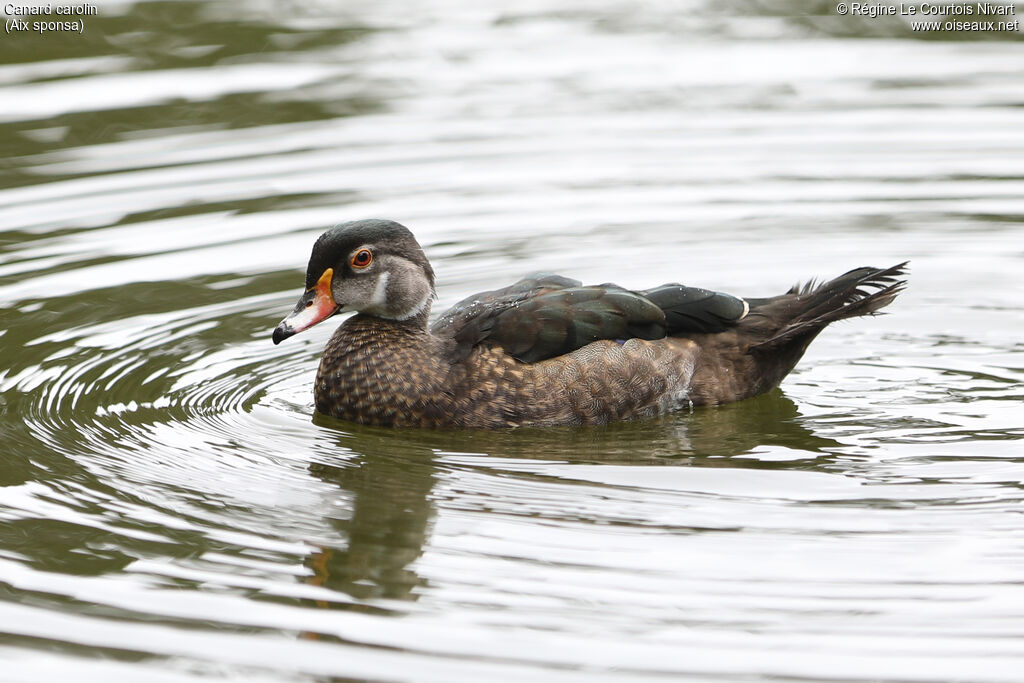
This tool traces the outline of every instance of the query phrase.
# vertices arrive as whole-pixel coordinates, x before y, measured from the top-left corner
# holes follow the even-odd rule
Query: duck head
[[[371,219],[339,224],[322,234],[315,243],[307,266],[305,291],[292,312],[278,325],[273,334],[275,344],[328,318],[336,313],[355,312],[392,320],[409,320],[429,314],[430,302],[434,294],[434,273],[421,248],[410,231],[394,221]]]

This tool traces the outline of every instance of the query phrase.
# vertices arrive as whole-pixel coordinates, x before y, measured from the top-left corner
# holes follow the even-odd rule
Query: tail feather
[[[770,337],[750,347],[750,351],[759,352],[771,351],[792,343],[805,336],[807,343],[828,324],[838,320],[867,315],[877,315],[879,310],[890,304],[905,287],[907,281],[900,279],[906,272],[907,261],[884,269],[865,267],[852,270],[830,281],[820,284],[812,281],[802,285],[796,285],[787,293],[795,296],[794,306],[796,310],[793,318]]]

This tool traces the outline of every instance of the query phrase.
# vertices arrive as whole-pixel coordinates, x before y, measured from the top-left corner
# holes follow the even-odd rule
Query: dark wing
[[[488,318],[524,300],[550,292],[580,286],[579,281],[550,273],[536,273],[504,288],[474,294],[458,302],[445,312],[431,327],[431,333],[443,337],[452,337],[467,329],[478,325]]]
[[[610,285],[588,287],[575,287],[544,294],[521,302],[497,315],[485,338],[501,346],[510,354],[523,362],[534,362],[569,353],[594,341],[602,339],[626,340],[630,338],[657,339],[665,336],[665,318],[662,310],[641,295]]]
[[[471,296],[450,309],[430,328],[433,334],[454,340],[453,361],[463,359],[475,345],[485,341],[502,348],[521,362],[535,362],[569,353],[599,339],[625,340],[631,338],[658,339],[679,331],[714,331],[725,328],[731,317],[733,322],[745,313],[745,304],[735,297],[677,285],[667,285],[644,292],[634,292],[612,284],[583,287],[576,281],[552,275],[541,275],[523,280],[506,288]]]
[[[664,311],[669,335],[684,334],[688,332],[710,333],[724,331],[736,323],[745,316],[749,309],[748,305],[743,299],[727,294],[674,283],[639,292],[645,297]]]

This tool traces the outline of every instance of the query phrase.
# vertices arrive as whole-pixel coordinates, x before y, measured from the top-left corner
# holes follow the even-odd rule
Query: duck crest
[[[360,423],[387,426],[482,428],[595,424],[653,416],[697,405],[714,405],[744,399],[773,389],[791,371],[817,333],[836,320],[874,314],[892,302],[904,286],[905,263],[885,269],[859,268],[819,285],[798,286],[779,296],[747,299],[675,283],[637,292],[610,284],[590,286],[551,273],[533,276],[503,288],[474,295],[456,304],[428,329],[429,297],[433,292],[433,271],[411,233],[395,222],[376,220],[337,225],[318,240],[307,270],[307,288],[293,312],[273,332],[276,343],[340,311],[358,311],[335,331],[322,356],[314,391],[316,409],[323,414]],[[380,317],[380,310],[412,310],[407,318]]]

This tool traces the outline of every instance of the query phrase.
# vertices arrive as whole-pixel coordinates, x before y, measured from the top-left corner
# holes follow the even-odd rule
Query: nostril
[[[305,307],[308,308],[312,306],[314,302],[311,300],[306,302]]]

